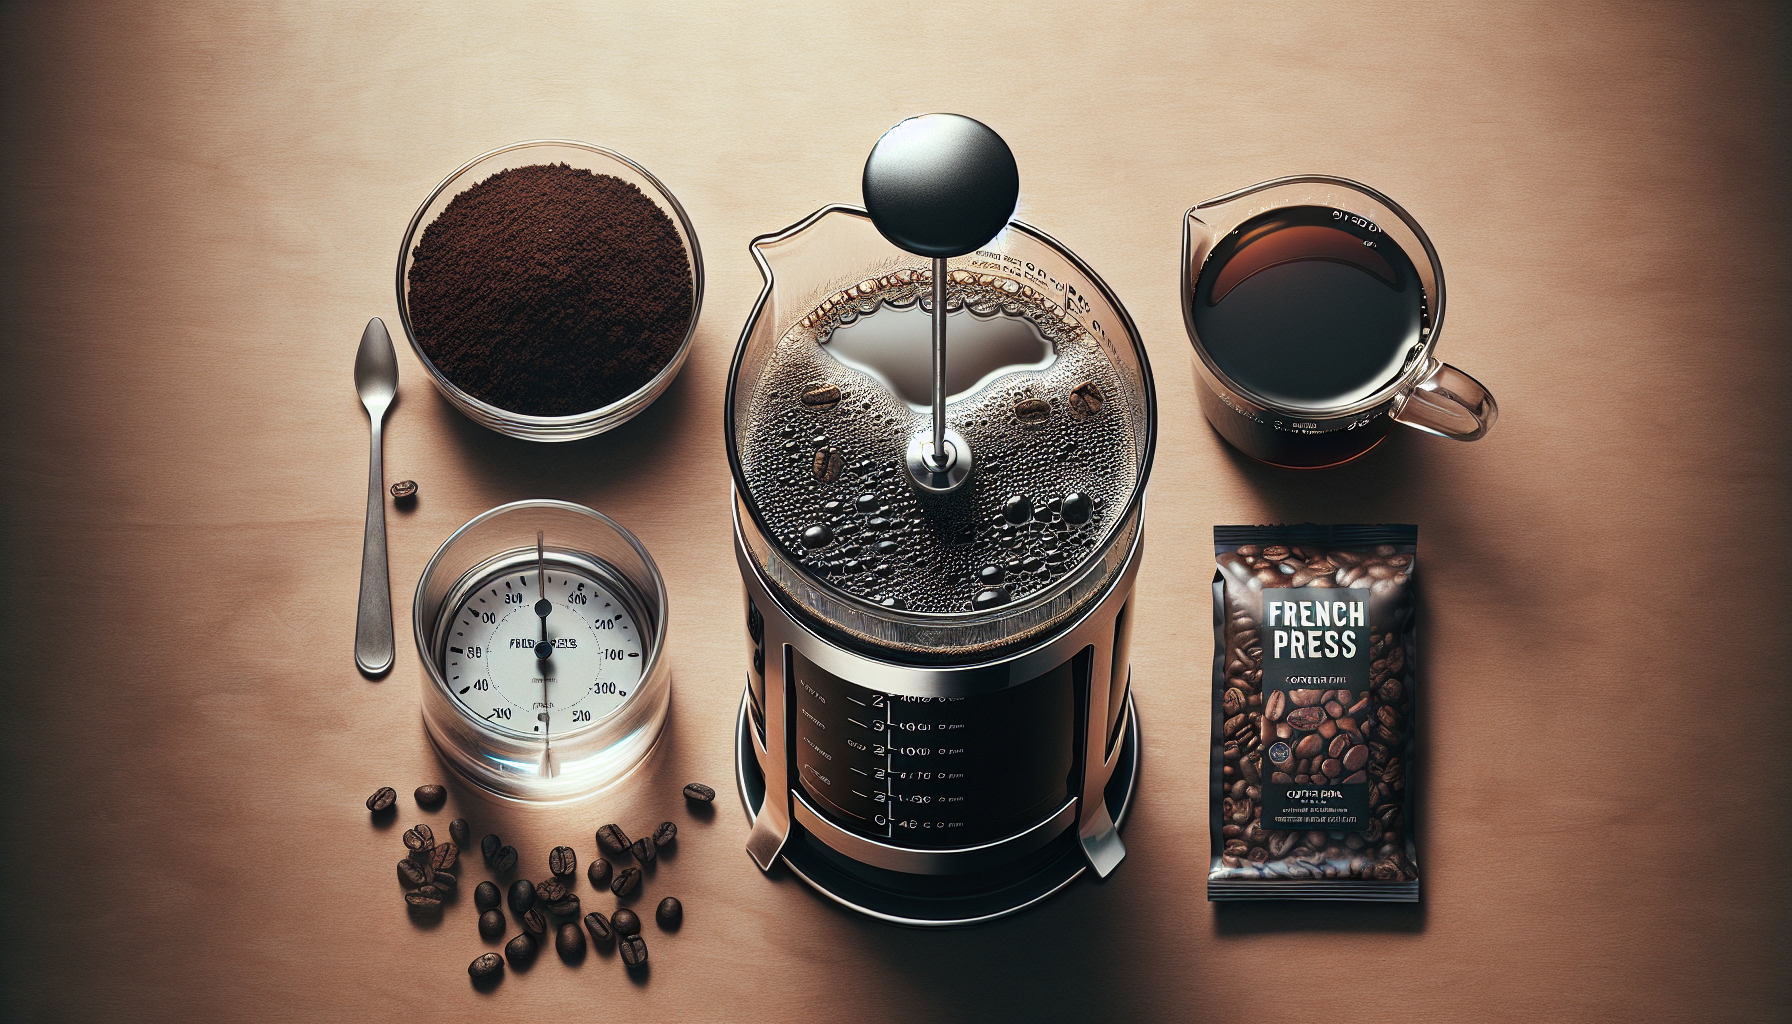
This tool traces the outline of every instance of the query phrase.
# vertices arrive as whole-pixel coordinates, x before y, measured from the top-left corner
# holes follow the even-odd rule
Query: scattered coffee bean
[[[521,916],[521,923],[527,932],[539,939],[546,935],[547,928],[546,918],[539,907],[533,907]]]
[[[476,908],[482,912],[496,909],[500,906],[502,897],[499,889],[493,882],[483,881],[476,887],[474,898]]]
[[[500,837],[495,834],[488,834],[481,840],[481,849],[483,857],[489,866],[503,844]]]
[[[461,849],[469,848],[470,832],[468,823],[465,819],[457,818],[450,822],[449,830],[452,841]]]
[[[613,894],[619,897],[627,896],[637,888],[641,879],[641,870],[634,866],[628,866],[617,872],[611,883],[610,887]]]
[[[566,897],[570,891],[567,885],[558,878],[552,877],[534,884],[534,894],[536,902],[545,904],[556,902]]]
[[[1045,424],[1050,418],[1051,412],[1050,404],[1044,400],[1036,398],[1025,398],[1016,403],[1012,411],[1017,420],[1025,426],[1034,427]]]
[[[560,846],[554,848],[549,855],[549,862],[550,872],[554,875],[564,877],[573,875],[576,871],[577,856],[572,847]]]
[[[517,862],[518,855],[514,847],[506,845],[499,849],[492,859],[490,865],[493,870],[500,874],[506,874],[513,870]]]
[[[818,483],[832,483],[838,480],[844,467],[844,458],[838,450],[830,447],[818,449],[815,453],[812,466],[812,475]]]
[[[1077,419],[1087,419],[1100,413],[1104,404],[1104,396],[1098,386],[1093,382],[1085,382],[1073,389],[1069,398],[1069,408]]]
[[[589,883],[595,889],[601,889],[607,887],[610,883],[613,869],[609,862],[600,857],[595,859],[589,864],[587,872]]]
[[[494,909],[489,909],[481,913],[478,922],[478,927],[481,937],[488,941],[494,941],[502,936],[506,929],[506,919],[501,911]]]
[[[657,848],[650,836],[634,841],[629,848],[630,852],[636,860],[643,864],[652,863],[657,855]]]
[[[443,893],[432,885],[426,885],[405,893],[405,900],[412,908],[425,909],[439,908],[443,899]]]
[[[446,789],[439,785],[425,785],[417,788],[414,793],[415,800],[419,807],[429,810],[439,809],[445,802],[447,793]]]
[[[581,903],[579,898],[576,894],[568,893],[564,898],[546,905],[547,912],[562,918],[575,918],[579,915],[581,908]]]
[[[660,823],[653,833],[653,844],[658,847],[664,847],[673,843],[676,839],[678,830],[676,824],[670,821]]]
[[[639,934],[627,936],[620,941],[619,950],[623,962],[630,968],[636,968],[645,964],[648,959],[648,950],[644,940]]]
[[[578,925],[569,922],[560,926],[556,934],[556,949],[560,957],[569,964],[582,960],[586,952],[586,938]]]
[[[513,967],[522,967],[532,962],[537,952],[538,948],[535,938],[527,932],[523,932],[512,938],[506,946],[505,953],[506,958]]]
[[[502,957],[495,953],[488,952],[477,957],[470,964],[468,970],[469,975],[475,979],[485,979],[501,973],[505,962]]]
[[[452,870],[456,865],[458,857],[458,848],[452,841],[432,847],[430,851],[430,862],[432,867],[439,871]]]
[[[712,802],[715,797],[715,791],[707,785],[693,782],[685,785],[682,792],[687,800],[704,803]]]
[[[533,907],[535,900],[535,892],[533,883],[526,879],[518,879],[510,886],[508,894],[508,904],[513,913],[523,914]]]
[[[434,871],[430,883],[445,893],[454,891],[457,887],[457,876],[447,871]]]
[[[393,483],[389,489],[395,501],[403,501],[414,498],[418,489],[416,482],[409,480],[403,480]]]
[[[390,787],[382,787],[367,798],[366,806],[369,811],[376,813],[385,812],[394,806],[397,796],[396,791]]]
[[[625,832],[617,824],[608,824],[596,829],[596,841],[600,848],[612,854],[621,854],[627,851],[632,842]]]
[[[435,845],[432,829],[426,824],[419,824],[404,832],[403,841],[407,848],[411,850],[430,849]]]
[[[427,884],[431,879],[431,871],[426,864],[421,866],[406,858],[398,862],[397,867],[398,874],[401,884],[409,888],[413,888]]]
[[[837,385],[830,383],[821,383],[809,387],[801,394],[801,403],[807,407],[819,409],[831,408],[839,402],[842,396],[841,390]]]
[[[611,927],[619,935],[626,936],[639,933],[641,925],[638,915],[633,911],[627,908],[620,908],[611,915],[610,920]]]
[[[683,913],[682,906],[678,898],[667,896],[658,905],[655,913],[656,921],[662,929],[675,930],[681,925]]]
[[[586,929],[590,934],[592,942],[600,948],[607,948],[615,941],[615,932],[608,919],[601,913],[594,911],[585,915],[583,920]]]

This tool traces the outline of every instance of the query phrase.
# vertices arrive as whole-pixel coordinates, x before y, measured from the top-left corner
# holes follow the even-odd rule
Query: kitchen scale
[[[662,652],[668,609],[663,579],[647,551],[633,535],[610,519],[584,506],[556,500],[529,500],[503,505],[475,517],[446,540],[422,572],[413,609],[414,631],[426,676],[421,707],[428,734],[444,760],[465,779],[501,797],[527,801],[553,801],[580,797],[624,777],[650,752],[661,731],[670,701],[670,672]]]

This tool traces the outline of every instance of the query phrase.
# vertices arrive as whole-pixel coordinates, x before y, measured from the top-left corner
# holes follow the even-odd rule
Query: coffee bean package
[[[1416,635],[1412,584],[1418,528],[1409,525],[1303,526],[1223,526],[1215,528],[1213,715],[1210,780],[1211,864],[1208,885],[1209,900],[1289,898],[1413,902],[1420,896],[1412,817]]]

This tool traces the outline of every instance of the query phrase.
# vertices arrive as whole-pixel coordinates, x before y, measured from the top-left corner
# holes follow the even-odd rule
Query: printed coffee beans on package
[[[1210,785],[1211,862],[1207,893],[1210,900],[1285,898],[1416,902],[1420,895],[1412,819],[1416,634],[1412,588],[1417,528],[1409,525],[1305,526],[1215,527],[1213,718]]]

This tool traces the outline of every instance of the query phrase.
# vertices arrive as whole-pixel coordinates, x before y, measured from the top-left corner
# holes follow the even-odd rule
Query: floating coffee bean
[[[584,924],[591,937],[593,943],[600,948],[607,948],[615,941],[615,932],[608,919],[603,914],[593,911],[584,916]]]
[[[611,883],[610,888],[614,895],[621,897],[628,895],[636,889],[641,879],[641,870],[634,866],[628,866],[617,872]]]
[[[626,965],[631,968],[636,968],[644,965],[648,959],[648,950],[644,940],[639,934],[627,936],[620,941],[619,950],[621,958]]]
[[[489,909],[481,913],[478,922],[480,936],[489,942],[501,937],[506,929],[506,920],[502,912],[495,909]]]
[[[469,826],[466,820],[457,818],[450,822],[449,829],[451,839],[461,849],[469,848],[470,832]]]
[[[1098,386],[1092,382],[1085,382],[1073,389],[1069,398],[1069,407],[1074,416],[1079,419],[1087,419],[1100,413],[1104,403],[1104,397]]]
[[[417,484],[410,480],[403,480],[391,484],[390,492],[395,501],[404,501],[414,498],[418,490]]]
[[[600,857],[594,859],[588,866],[587,872],[589,884],[596,889],[606,888],[610,883],[613,869],[609,862]]]
[[[817,409],[831,408],[841,400],[842,394],[840,389],[837,385],[830,383],[821,383],[808,388],[801,394],[801,402],[804,406]]]
[[[844,459],[840,452],[833,448],[822,448],[815,452],[811,469],[812,477],[819,483],[833,483],[838,480],[844,467]]]
[[[707,803],[712,802],[715,797],[715,791],[707,785],[693,782],[685,785],[682,792],[686,799],[694,802]]]
[[[405,900],[410,907],[420,909],[432,909],[439,908],[443,900],[443,892],[432,885],[425,885],[405,893]]]
[[[430,851],[430,864],[436,871],[446,871],[454,868],[458,858],[458,848],[452,841],[434,846]]]
[[[533,883],[526,879],[519,879],[512,883],[508,893],[508,903],[512,912],[520,915],[532,908],[535,902],[535,891]]]
[[[632,843],[629,849],[634,858],[641,863],[645,864],[653,862],[657,855],[657,849],[651,837],[645,837]]]
[[[683,911],[681,903],[677,898],[668,896],[661,901],[656,908],[655,914],[656,920],[660,927],[667,930],[676,930],[682,922]]]
[[[577,856],[572,847],[560,846],[554,848],[549,855],[549,865],[550,871],[553,875],[565,877],[573,875],[576,871]]]
[[[413,888],[427,884],[431,879],[431,872],[427,865],[420,866],[407,858],[398,862],[397,867],[398,874],[401,884],[407,887]]]
[[[475,890],[474,897],[475,907],[482,912],[496,909],[501,905],[502,899],[499,888],[493,883],[489,881],[481,881]]]
[[[419,807],[429,810],[435,810],[442,806],[446,798],[446,789],[439,785],[425,785],[417,788],[414,793],[415,800]]]
[[[620,855],[627,851],[632,842],[625,832],[617,824],[608,824],[597,828],[596,833],[596,841],[600,848],[610,853]]]
[[[382,787],[367,798],[366,806],[369,811],[376,813],[385,812],[394,806],[397,796],[396,791],[390,787]]]
[[[1042,399],[1034,398],[1027,398],[1019,401],[1013,408],[1013,413],[1018,421],[1027,426],[1039,426],[1050,420],[1051,410],[1050,404]]]
[[[547,928],[546,918],[539,907],[533,907],[521,916],[522,925],[528,933],[539,939],[546,935]]]
[[[513,870],[517,862],[518,854],[513,847],[507,845],[500,848],[491,860],[490,867],[499,874],[506,874]]]
[[[678,830],[676,824],[670,821],[664,821],[655,830],[652,837],[654,845],[658,847],[665,847],[676,841]]]
[[[535,883],[534,888],[535,899],[539,903],[553,903],[565,898],[570,891],[566,884],[556,877],[551,878]]]
[[[532,962],[538,950],[538,946],[534,937],[527,932],[523,932],[511,939],[505,949],[505,956],[512,967],[522,967]]]
[[[432,829],[426,824],[418,824],[405,832],[402,838],[406,847],[411,850],[430,849],[435,845]]]
[[[584,957],[587,946],[585,936],[577,924],[569,922],[560,926],[556,934],[556,950],[563,960],[570,963],[576,962]]]
[[[475,979],[485,979],[501,973],[504,965],[504,959],[497,954],[488,952],[474,959],[469,966],[468,971],[469,975]]]
[[[481,840],[481,849],[484,860],[489,865],[503,845],[500,837],[495,834],[488,834]]]
[[[622,908],[615,911],[610,918],[611,926],[618,935],[626,936],[636,934],[640,931],[641,925],[638,915],[633,911],[627,908]]]

